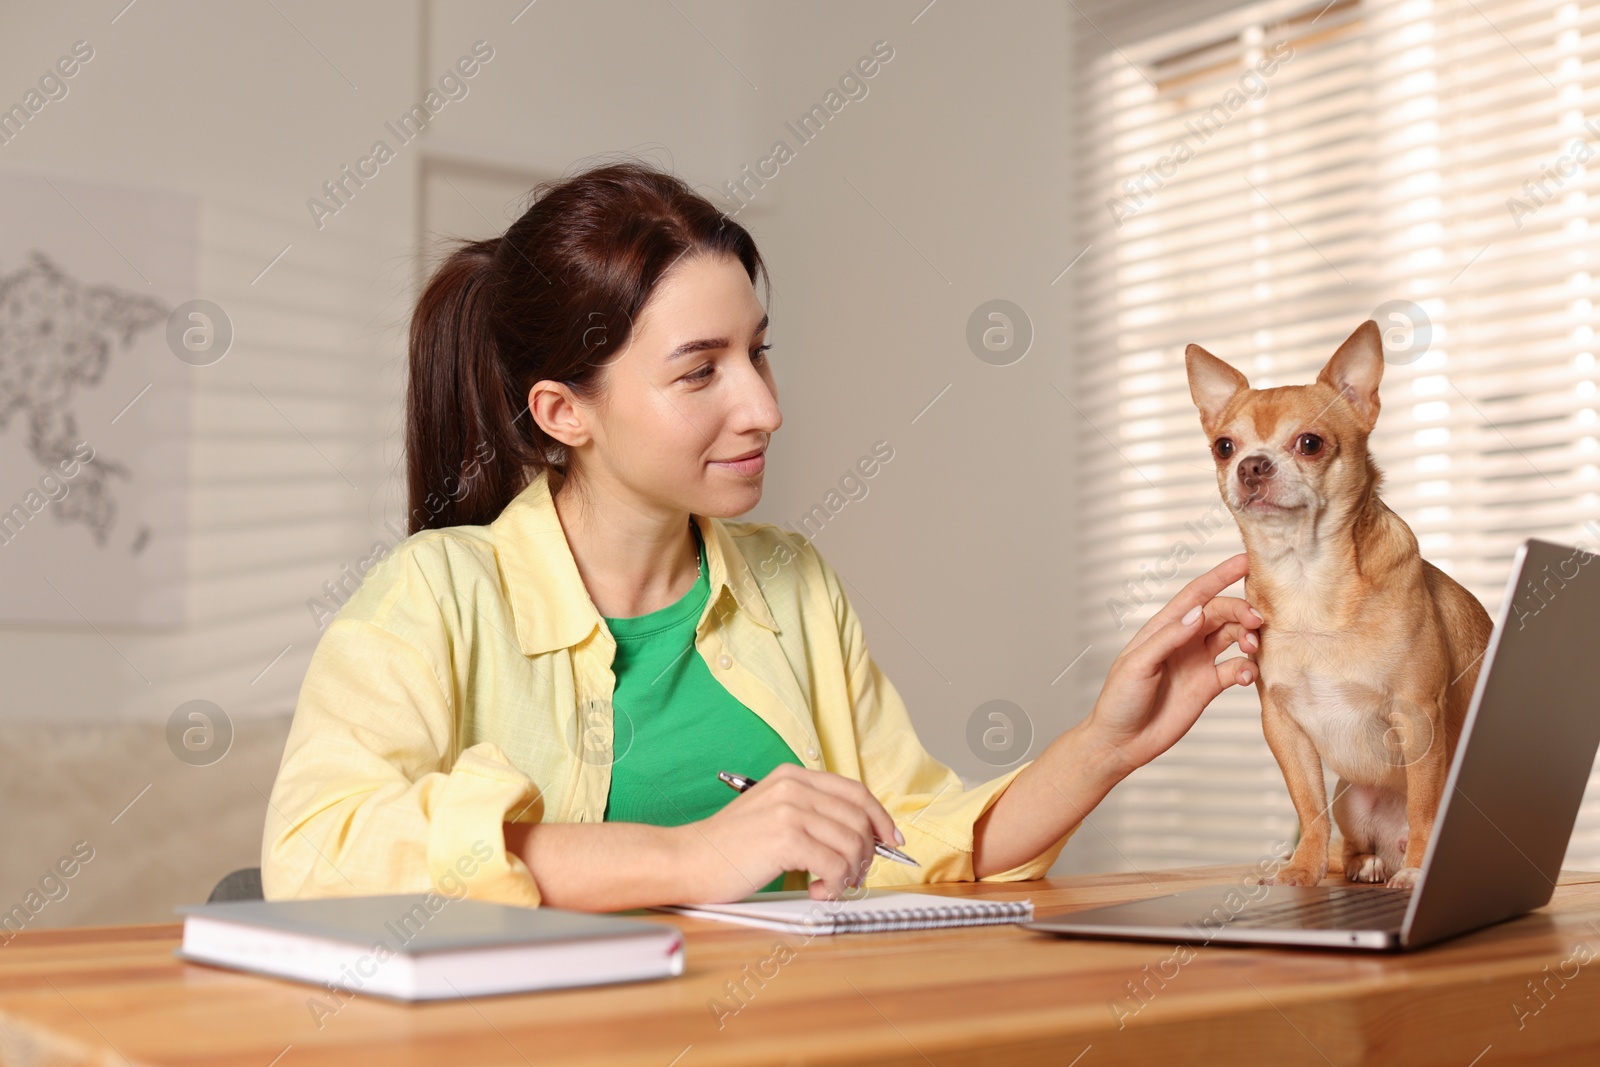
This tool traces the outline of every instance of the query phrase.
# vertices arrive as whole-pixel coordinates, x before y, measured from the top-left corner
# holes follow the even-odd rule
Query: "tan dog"
[[[1342,867],[1348,880],[1414,887],[1493,622],[1475,597],[1421,556],[1413,531],[1377,495],[1382,475],[1367,452],[1367,439],[1378,418],[1383,356],[1379,327],[1369,319],[1342,344],[1312,384],[1253,390],[1244,375],[1195,344],[1185,350],[1189,383],[1216,465],[1219,488],[1241,531],[1250,562],[1245,596],[1261,613],[1258,690],[1266,739],[1284,774],[1302,833],[1289,864],[1266,882],[1315,886],[1329,871],[1330,826],[1323,763],[1340,776],[1331,810],[1343,836]]]

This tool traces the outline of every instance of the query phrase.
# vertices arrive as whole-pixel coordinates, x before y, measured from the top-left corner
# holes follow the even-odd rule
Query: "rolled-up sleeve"
[[[973,866],[974,826],[1028,763],[1024,763],[987,782],[966,789],[955,771],[932,757],[920,743],[901,696],[867,651],[861,624],[833,569],[818,555],[839,628],[862,782],[885,807],[906,839],[903,850],[922,866],[914,867],[880,858],[871,867],[865,884],[878,887],[946,881],[1015,881],[1043,877],[1077,828],[1067,832],[1036,857],[1012,868],[975,879]]]
[[[371,620],[340,617],[331,622],[319,641],[301,688],[282,762],[270,796],[262,847],[262,885],[267,900],[429,891],[528,906],[539,905],[540,893],[525,863],[504,848],[503,821],[526,821],[539,804],[539,789],[494,743],[480,743],[455,753],[456,715],[447,687],[423,650]]]

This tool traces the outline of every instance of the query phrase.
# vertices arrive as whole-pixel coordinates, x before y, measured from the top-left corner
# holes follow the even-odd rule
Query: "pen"
[[[901,851],[880,841],[875,840],[875,851],[877,855],[906,864],[920,867],[919,863]],[[719,779],[741,793],[757,783],[757,779],[724,771],[718,773]]]

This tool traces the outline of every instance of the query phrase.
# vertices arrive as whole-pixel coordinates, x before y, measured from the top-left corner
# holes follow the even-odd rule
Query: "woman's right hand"
[[[874,857],[875,838],[888,843],[904,843],[887,811],[862,783],[831,772],[808,769],[786,761],[710,817],[679,827],[687,880],[696,895],[686,903],[725,903],[745,898],[788,870],[810,871],[815,877],[808,890],[813,899],[836,899],[863,880]]]

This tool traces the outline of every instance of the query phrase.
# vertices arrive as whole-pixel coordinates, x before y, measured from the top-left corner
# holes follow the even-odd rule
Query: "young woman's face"
[[[598,408],[585,410],[594,448],[586,450],[584,476],[618,483],[640,498],[703,515],[729,517],[744,513],[760,502],[767,442],[782,423],[772,371],[765,353],[767,317],[739,260],[724,255],[685,258],[658,284],[638,316],[623,352],[606,366],[605,398]]]

